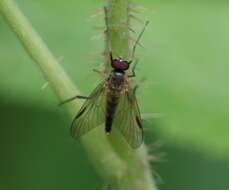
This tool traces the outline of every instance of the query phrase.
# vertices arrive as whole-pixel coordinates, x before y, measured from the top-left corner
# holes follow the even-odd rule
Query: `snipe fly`
[[[121,58],[113,58],[112,52],[110,52],[110,62],[112,67],[112,71],[106,75],[105,79],[96,87],[89,97],[80,96],[76,96],[65,101],[60,104],[62,104],[73,100],[76,98],[86,99],[86,100],[77,114],[74,119],[71,126],[71,133],[73,137],[77,139],[89,131],[98,126],[105,123],[105,130],[106,134],[112,133],[112,127],[117,127],[126,140],[129,145],[133,148],[138,148],[142,144],[143,138],[143,132],[142,121],[140,113],[135,94],[137,86],[131,86],[129,82],[129,78],[135,77],[135,69],[136,63],[133,65],[131,74],[129,76],[126,71],[129,69],[132,60],[128,61]],[[145,25],[137,39],[133,47],[132,54],[132,59],[134,54],[136,47],[148,23],[148,20]]]

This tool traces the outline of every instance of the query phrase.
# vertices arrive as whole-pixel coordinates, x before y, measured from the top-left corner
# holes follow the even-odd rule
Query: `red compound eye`
[[[120,59],[114,59],[111,64],[111,66],[115,69],[122,70],[123,71],[128,69],[129,67],[129,63],[126,61],[119,58]]]

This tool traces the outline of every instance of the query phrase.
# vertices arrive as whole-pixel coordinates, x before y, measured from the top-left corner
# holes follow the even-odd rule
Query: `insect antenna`
[[[134,56],[137,45],[139,42],[146,28],[149,23],[149,21],[146,21],[142,30],[137,38],[137,40],[136,40],[132,50],[131,60],[135,59],[134,58]]]

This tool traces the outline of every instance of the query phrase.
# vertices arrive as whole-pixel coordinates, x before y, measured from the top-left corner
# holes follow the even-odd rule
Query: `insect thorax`
[[[109,75],[108,80],[108,87],[110,91],[117,92],[117,93],[121,91],[123,89],[125,82],[125,73],[122,71],[113,70]]]

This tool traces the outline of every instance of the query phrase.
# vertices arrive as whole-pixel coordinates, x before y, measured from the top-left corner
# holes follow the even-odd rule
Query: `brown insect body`
[[[112,129],[113,118],[118,104],[120,95],[124,89],[126,80],[125,77],[125,72],[121,70],[118,70],[114,69],[110,74],[108,78],[107,83],[108,89],[106,97],[107,97],[106,102],[106,114],[105,125],[105,129],[106,133],[110,133]]]
[[[128,78],[136,76],[134,71],[137,61],[132,68],[131,74],[125,76],[125,72],[128,70],[134,56],[135,50],[138,43],[148,23],[146,22],[145,26],[139,35],[133,47],[130,61],[125,60],[120,57],[113,59],[111,51],[110,54],[110,60],[111,66],[113,70],[109,74],[105,73],[106,77],[92,92],[89,97],[81,96],[76,96],[68,99],[61,103],[66,103],[71,101],[76,98],[87,99],[84,103],[78,113],[73,120],[71,127],[71,133],[73,137],[77,139],[91,130],[98,126],[101,126],[105,121],[105,132],[109,134],[112,130],[112,126],[114,126],[118,129],[125,139],[128,144],[133,148],[138,148],[142,144],[143,140],[143,130],[141,117],[137,102],[135,95],[135,93],[138,85],[130,86]]]
[[[112,127],[115,126],[121,133],[132,148],[137,148],[142,144],[143,138],[143,130],[141,122],[141,118],[135,95],[136,87],[131,87],[128,78],[135,75],[126,75],[126,71],[128,70],[130,62],[127,61],[120,58],[113,59],[111,54],[111,65],[113,69],[108,75],[103,82],[99,84],[87,99],[74,119],[72,123],[71,129],[71,133],[74,138],[78,138],[97,126],[99,126],[105,122],[105,132],[109,134],[112,130]]]

